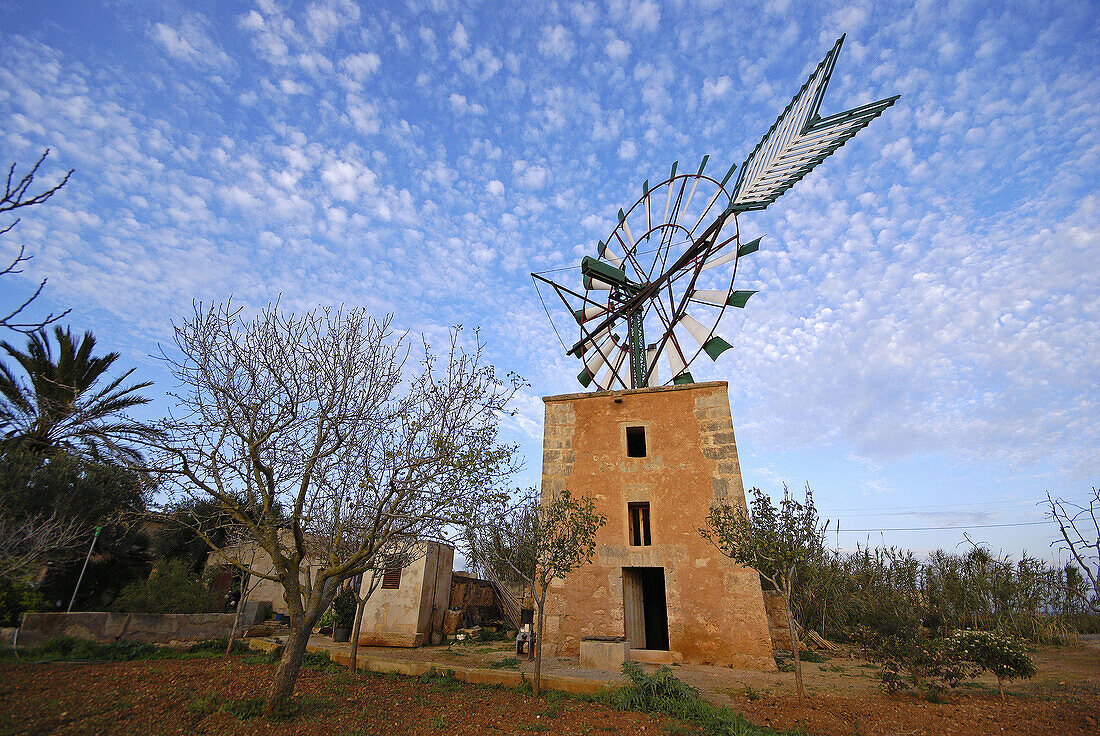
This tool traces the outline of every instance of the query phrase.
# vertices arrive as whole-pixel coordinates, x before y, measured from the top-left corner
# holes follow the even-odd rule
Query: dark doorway
[[[666,598],[664,580],[664,569],[659,567],[633,567],[623,569],[624,608],[626,635],[632,649],[669,650],[669,645]]]

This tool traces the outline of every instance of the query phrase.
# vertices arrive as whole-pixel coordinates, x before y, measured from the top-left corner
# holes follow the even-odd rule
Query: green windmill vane
[[[642,184],[642,196],[628,209],[618,211],[618,221],[608,239],[599,242],[595,256],[584,256],[580,265],[582,291],[576,291],[536,273],[532,277],[551,286],[572,313],[580,330],[579,339],[566,351],[584,362],[577,379],[586,387],[609,390],[694,382],[688,367],[703,352],[713,361],[732,346],[715,331],[726,309],[744,307],[754,291],[734,288],[738,261],[759,250],[761,238],[742,240],[737,215],[764,209],[897,100],[895,96],[826,117],[819,116],[819,109],[843,41],[842,35],[740,167],[732,165],[719,180],[706,173],[709,156],[704,156],[695,173],[679,172],[675,162],[668,177],[651,187],[648,180]],[[658,364],[668,363],[667,378]]]

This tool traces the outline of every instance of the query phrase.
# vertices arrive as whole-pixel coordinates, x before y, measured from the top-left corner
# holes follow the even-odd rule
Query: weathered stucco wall
[[[450,594],[453,554],[453,548],[434,542],[427,542],[421,555],[402,571],[399,587],[395,589],[376,589],[365,605],[359,640],[362,645],[412,647],[427,643],[432,632],[441,632]],[[369,578],[364,577],[363,593],[369,585]]]
[[[546,408],[542,489],[544,498],[565,489],[592,497],[608,522],[597,534],[597,551],[593,563],[552,585],[547,604],[545,643],[553,651],[576,656],[581,636],[628,636],[625,618],[623,567],[663,568],[670,655],[687,662],[767,669],[775,669],[763,599],[757,572],[734,564],[700,537],[698,530],[715,499],[745,504],[726,386],[724,381],[653,389],[568,395],[544,398]],[[650,508],[651,546],[630,546],[628,504],[648,501]],[[626,427],[645,427],[646,457],[627,457]]]
[[[208,558],[208,566],[230,568],[226,558],[235,559],[255,573],[248,578],[245,600],[255,602],[269,602],[273,613],[289,614],[282,584],[259,576],[263,575],[276,576],[274,564],[269,554],[255,542],[249,541],[226,547],[222,552],[212,551]],[[320,564],[307,564],[301,567],[301,578],[303,586],[308,587],[312,574],[320,568]]]

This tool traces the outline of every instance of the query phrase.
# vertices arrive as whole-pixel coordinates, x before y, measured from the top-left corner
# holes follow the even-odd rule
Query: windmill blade
[[[578,323],[583,323],[591,320],[606,314],[608,310],[606,306],[589,306],[573,311],[574,316]]]
[[[674,334],[669,333],[667,344],[664,351],[667,353],[672,377],[675,384],[688,383],[694,382],[690,374],[686,370],[686,362],[682,351]]]
[[[668,215],[672,199],[673,183],[675,180],[678,161],[675,160],[671,168],[669,183],[666,188],[667,192],[666,199],[666,205],[661,223],[668,223]]]
[[[650,344],[647,348],[647,370],[649,374],[648,382],[650,386],[660,385],[658,365],[659,352],[657,344]]]
[[[709,158],[709,154],[703,156],[703,158],[697,174],[694,178],[692,187],[686,201],[680,210],[676,219],[676,224],[679,224],[683,216],[689,208],[700,181],[702,173],[706,165]]]
[[[628,350],[625,345],[619,347],[614,363],[597,383],[598,389],[604,391],[609,390],[612,384],[617,377],[627,354]]]
[[[732,250],[715,259],[707,261],[699,271],[704,271],[732,261],[739,257],[751,254],[759,250],[759,244],[762,238],[762,236],[753,241],[739,246],[736,250]]]
[[[600,240],[597,251],[599,257],[604,259],[614,264],[618,268],[622,269],[622,260],[615,252],[610,249],[609,245]]]
[[[629,243],[628,252],[635,250],[636,243],[629,226],[624,211],[620,208],[618,212],[619,223],[621,225]]]
[[[738,165],[733,164],[728,171],[709,201],[695,224],[691,229],[691,233],[697,230],[710,211],[718,197],[725,192],[724,188],[726,184],[731,177]]]
[[[608,325],[597,333],[593,334],[585,334],[582,342],[578,346],[577,354],[582,355],[603,339],[610,334],[612,326]],[[582,326],[582,333],[584,332]]]
[[[706,353],[715,361],[725,351],[733,347],[721,337],[715,335],[690,315],[685,312],[679,321],[699,344]]]
[[[743,164],[735,189],[735,195],[729,209],[735,212],[763,210],[897,100],[896,96],[865,105],[824,118],[817,114],[843,41],[842,36],[788,105]]]
[[[740,308],[744,308],[748,300],[753,294],[758,292],[754,290],[737,290],[733,291],[721,290],[694,290],[691,296],[692,299],[705,302],[719,306],[731,306]]]
[[[577,375],[578,380],[583,386],[587,388],[595,377],[604,366],[611,352],[612,347],[618,344],[615,335],[610,335],[598,346],[594,355],[584,361],[584,368],[581,373]]]
[[[609,291],[613,288],[611,285],[598,279],[595,279],[590,276],[585,275],[582,278],[583,287],[589,291]]]

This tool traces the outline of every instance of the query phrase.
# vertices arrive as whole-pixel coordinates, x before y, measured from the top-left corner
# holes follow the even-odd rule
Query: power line
[[[964,530],[984,528],[1009,527],[1034,525],[1054,523],[1048,519],[1041,521],[1006,523],[954,526],[937,526],[894,528],[860,529],[848,529],[840,528],[838,533],[855,533],[917,531],[940,530]]]

